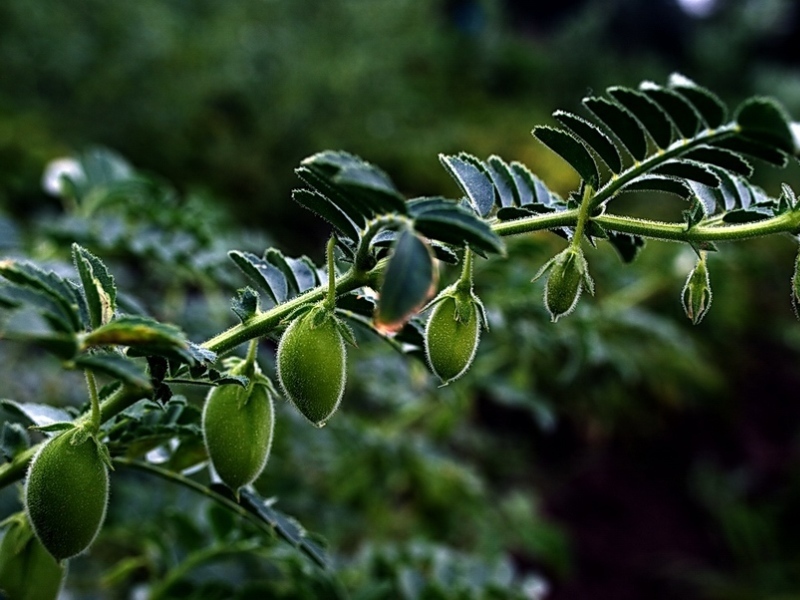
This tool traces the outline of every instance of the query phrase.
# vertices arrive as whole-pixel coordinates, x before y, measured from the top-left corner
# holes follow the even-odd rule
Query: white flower
[[[65,192],[64,185],[64,176],[77,183],[86,181],[86,177],[82,167],[78,161],[72,158],[60,158],[51,161],[46,167],[42,179],[42,187],[45,192],[53,196],[63,196]]]

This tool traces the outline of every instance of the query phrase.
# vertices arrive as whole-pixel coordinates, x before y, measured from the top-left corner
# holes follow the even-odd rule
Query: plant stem
[[[84,372],[88,388],[91,407],[90,419],[89,423],[93,433],[97,433],[101,425],[101,418],[99,398],[97,388],[96,380],[92,371],[87,368]]]
[[[702,225],[687,228],[686,224],[647,220],[617,215],[600,215],[593,220],[606,229],[619,232],[668,241],[697,242],[734,241],[780,233],[796,233],[800,227],[800,212],[782,214],[759,221],[738,224],[714,226]]]
[[[587,184],[585,187],[580,207],[576,226],[575,227],[574,234],[570,245],[573,250],[580,250],[581,243],[586,224],[588,222],[591,210],[591,201],[593,190],[593,188]]]
[[[328,274],[328,287],[327,296],[325,302],[325,306],[332,311],[335,309],[335,302],[337,294],[335,278],[334,250],[335,246],[335,237],[332,235],[327,244],[326,253]]]
[[[501,236],[508,236],[561,227],[566,226],[575,226],[579,215],[579,209],[570,209],[570,210],[539,214],[508,221],[495,221],[491,226],[494,232]]]
[[[473,282],[473,254],[467,245],[464,251],[464,255],[462,265],[462,270],[458,281],[456,285],[457,289],[462,291],[469,292],[472,290]]]
[[[276,328],[282,319],[298,307],[310,302],[315,302],[324,299],[330,288],[326,285],[317,287],[257,315],[243,324],[236,325],[205,342],[202,346],[219,354],[223,354],[231,350],[240,344],[268,333]],[[342,294],[356,289],[366,284],[368,280],[368,273],[357,273],[353,268],[335,280],[335,287],[337,294]]]
[[[688,140],[680,139],[676,141],[666,149],[655,153],[640,162],[636,162],[620,174],[611,178],[606,184],[599,189],[591,201],[591,209],[596,208],[612,199],[623,187],[644,173],[651,172],[657,167],[667,161],[685,154],[701,145],[718,142],[735,134],[738,128],[737,124],[733,123],[725,125],[713,130],[707,130]]]

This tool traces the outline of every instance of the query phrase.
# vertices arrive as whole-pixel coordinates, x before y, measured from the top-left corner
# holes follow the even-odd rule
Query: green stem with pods
[[[800,211],[796,210],[754,222],[729,224],[699,224],[690,228],[683,223],[673,223],[608,214],[591,216],[594,209],[622,187],[620,176],[615,185],[608,184],[593,195],[588,187],[581,207],[564,211],[533,215],[509,221],[494,221],[490,223],[492,230],[500,236],[512,236],[563,227],[573,227],[577,230],[572,243],[579,243],[580,234],[591,219],[606,230],[661,240],[698,243],[705,242],[738,241],[782,233],[800,234]],[[388,216],[377,219],[368,226],[357,251],[354,266],[344,274],[283,303],[256,315],[245,323],[238,324],[204,342],[202,346],[219,354],[227,353],[241,344],[258,338],[278,328],[282,320],[297,308],[307,303],[317,302],[347,293],[368,285],[374,285],[387,265],[385,258],[367,270],[364,266],[369,255],[368,244],[383,227],[407,225],[408,219],[400,216]],[[107,421],[147,395],[146,390],[123,387],[98,405],[101,423]],[[17,455],[11,462],[0,465],[0,488],[23,477],[26,466],[39,446],[35,446]],[[77,418],[76,425],[92,422],[92,411]],[[676,149],[671,155],[664,152],[657,155],[661,159],[679,154]],[[719,130],[718,135],[724,135],[726,130]]]

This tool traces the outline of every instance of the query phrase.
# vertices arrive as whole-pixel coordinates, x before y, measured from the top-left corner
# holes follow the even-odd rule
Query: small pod
[[[704,317],[710,308],[712,296],[709,272],[707,268],[705,252],[701,252],[700,256],[694,268],[689,274],[686,282],[682,291],[682,303],[687,316],[696,326]]]
[[[591,294],[595,293],[593,281],[589,275],[586,260],[580,248],[570,246],[555,256],[543,266],[534,278],[535,281],[549,271],[544,293],[545,305],[554,323],[562,316],[568,315],[576,306],[584,287]]]
[[[461,295],[447,295],[437,303],[426,325],[425,334],[425,351],[428,363],[432,371],[445,385],[465,374],[473,361],[479,343],[481,323],[481,310],[468,293],[465,298]]]
[[[318,427],[322,427],[337,409],[343,395],[346,377],[346,351],[340,323],[331,310],[318,306],[292,321],[280,339],[277,352],[277,371],[280,383],[287,397],[308,420]]]
[[[236,385],[225,385],[213,388],[208,394],[202,416],[202,427],[206,448],[215,470],[224,483],[236,493],[242,487],[251,483],[261,474],[267,462],[273,437],[274,413],[272,397],[266,385],[257,379],[252,379],[247,387]]]
[[[24,492],[26,512],[35,534],[49,553],[59,561],[79,554],[89,547],[99,532],[105,516],[109,493],[109,476],[103,448],[94,436],[83,437],[79,429],[72,429],[57,436],[46,442],[33,458],[27,476]]]
[[[15,600],[56,600],[63,585],[67,566],[55,560],[33,533],[24,514],[20,513],[14,517],[0,544],[0,597]]]

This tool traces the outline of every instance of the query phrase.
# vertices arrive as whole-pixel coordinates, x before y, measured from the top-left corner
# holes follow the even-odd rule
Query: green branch
[[[591,201],[591,208],[594,209],[609,201],[626,185],[638,177],[650,172],[667,161],[683,155],[702,145],[721,141],[737,133],[738,126],[734,123],[712,130],[707,130],[690,139],[681,139],[672,144],[669,148],[657,152],[640,162],[636,162],[620,174],[611,178],[606,184],[599,189]]]
[[[594,221],[605,229],[613,231],[668,241],[694,242],[737,241],[781,233],[798,233],[800,229],[800,212],[791,212],[754,222],[726,225],[697,225],[687,229],[686,224],[648,220],[616,215],[604,215],[596,217]]]

